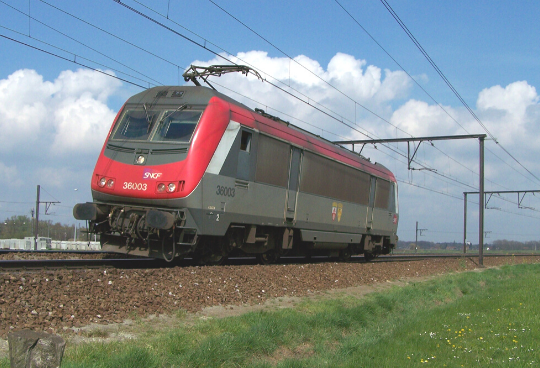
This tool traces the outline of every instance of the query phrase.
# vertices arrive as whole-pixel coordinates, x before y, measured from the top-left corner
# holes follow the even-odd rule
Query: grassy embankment
[[[420,249],[416,250],[404,249],[394,249],[391,254],[398,255],[408,255],[439,254],[449,254],[462,255],[463,251],[461,247],[460,249]],[[485,248],[483,253],[485,256],[501,254],[512,255],[536,255],[540,253],[540,251],[532,250],[486,250]],[[473,250],[467,250],[467,255],[472,256],[478,256],[478,248]]]
[[[537,311],[540,299],[540,264],[509,266],[477,272],[454,274],[423,282],[413,282],[404,287],[398,287],[359,298],[349,295],[344,295],[321,301],[305,301],[293,309],[253,313],[217,320],[200,321],[193,325],[166,331],[153,331],[147,327],[149,331],[137,340],[105,344],[87,344],[67,347],[62,367],[253,367],[414,367],[423,364],[440,367],[455,367],[479,365],[506,366],[513,363],[517,366],[539,365],[540,359],[540,317]],[[4,360],[0,366],[8,367],[9,363]]]

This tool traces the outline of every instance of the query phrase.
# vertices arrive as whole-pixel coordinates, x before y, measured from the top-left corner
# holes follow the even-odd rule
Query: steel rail
[[[37,259],[15,260],[0,260],[0,272],[7,270],[33,271],[42,270],[73,269],[114,268],[121,269],[148,269],[195,266],[190,258],[187,258],[171,264],[160,259],[146,258],[120,258],[116,259]],[[466,254],[460,253],[454,254],[414,254],[382,255],[368,262],[361,256],[353,256],[349,263],[373,263],[417,261],[431,259],[438,259],[461,258],[474,259],[478,255],[469,253]],[[277,264],[302,264],[336,262],[336,258],[320,256],[307,259],[304,257],[282,257]],[[254,257],[235,257],[230,259],[224,264],[229,265],[245,265],[258,264]],[[533,256],[540,257],[539,253],[523,253],[511,254],[495,253],[493,254],[486,254],[485,257],[518,257]],[[347,262],[337,261],[341,263]]]

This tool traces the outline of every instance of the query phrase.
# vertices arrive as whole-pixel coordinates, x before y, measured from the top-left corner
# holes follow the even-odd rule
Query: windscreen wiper
[[[144,103],[143,106],[145,112],[147,124],[148,124],[147,131],[147,135],[150,131],[151,125],[151,120],[152,120],[149,115],[147,110],[146,103]]]
[[[179,111],[181,111],[187,108],[188,107],[187,104],[181,104],[177,109],[170,113],[162,117],[159,122],[159,125],[167,118],[174,114],[175,113]]]

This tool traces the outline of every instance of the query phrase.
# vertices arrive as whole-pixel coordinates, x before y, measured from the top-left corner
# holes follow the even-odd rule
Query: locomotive
[[[380,254],[388,254],[397,243],[398,208],[396,179],[388,169],[353,152],[258,109],[253,110],[210,87],[196,86],[163,86],[150,88],[129,98],[116,116],[99,156],[91,180],[92,202],[76,204],[73,210],[75,219],[89,221],[89,231],[99,235],[103,250],[169,260],[193,258],[200,264],[221,264],[228,256],[255,255],[262,264],[275,262],[281,255],[334,256],[347,261],[353,254],[363,254],[367,261]]]

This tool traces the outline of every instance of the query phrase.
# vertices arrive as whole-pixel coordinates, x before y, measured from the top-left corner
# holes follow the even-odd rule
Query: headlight
[[[107,182],[107,187],[109,188],[113,188],[114,186],[114,179],[109,179]]]
[[[138,164],[143,164],[145,161],[145,156],[141,155],[137,157],[136,162]]]
[[[99,180],[98,184],[100,187],[104,187],[107,182],[107,179],[104,177],[103,177]]]
[[[159,183],[157,186],[157,191],[160,192],[160,193],[165,191],[165,187],[166,187],[164,183]]]
[[[174,183],[169,183],[167,188],[168,192],[172,193],[173,192],[176,190],[176,184]]]

